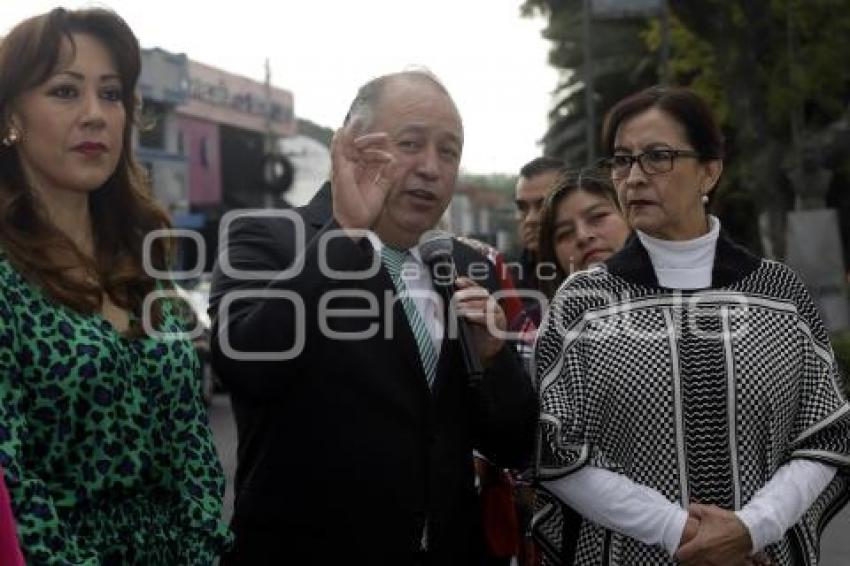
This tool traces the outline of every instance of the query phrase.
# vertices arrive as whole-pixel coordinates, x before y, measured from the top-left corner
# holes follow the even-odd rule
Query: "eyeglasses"
[[[613,178],[618,179],[627,177],[630,173],[633,165],[636,161],[645,175],[652,175],[670,172],[674,166],[675,158],[684,157],[700,158],[701,154],[691,150],[667,149],[651,149],[636,155],[622,154],[616,154],[610,157],[601,159],[599,163],[600,167],[609,169]]]

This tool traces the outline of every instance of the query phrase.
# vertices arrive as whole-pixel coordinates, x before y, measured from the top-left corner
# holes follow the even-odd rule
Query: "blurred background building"
[[[137,158],[149,173],[155,197],[170,213],[176,227],[201,232],[206,243],[205,271],[212,268],[218,237],[218,223],[224,213],[232,209],[275,207],[303,204],[310,197],[307,188],[330,161],[327,146],[321,142],[299,134],[294,111],[294,97],[292,92],[243,77],[159,48],[143,49],[143,64],[139,87],[143,102],[143,110],[134,137]],[[267,194],[262,177],[268,137],[280,152],[291,157],[300,173],[291,194]],[[190,241],[181,239],[181,268],[197,265],[197,249]],[[319,136],[321,128],[306,129]]]
[[[133,137],[138,161],[148,170],[155,197],[171,214],[175,227],[200,232],[206,244],[205,272],[213,267],[218,240],[218,224],[223,214],[234,209],[299,206],[307,203],[327,178],[330,167],[329,148],[333,130],[295,117],[293,92],[269,85],[192,60],[187,55],[172,53],[160,48],[143,49],[143,65],[139,85],[143,111]],[[459,234],[473,236],[509,252],[516,244],[512,190],[513,179],[500,178],[496,187],[485,177],[461,178],[456,196],[445,218],[447,226]],[[287,157],[294,167],[294,180],[287,191],[270,195],[262,180],[263,158],[267,154],[267,137],[272,137],[272,151]],[[192,241],[180,238],[179,269],[187,269],[198,264],[197,249]]]
[[[711,206],[733,238],[756,253],[790,263],[802,275],[819,304],[829,327],[835,331],[850,326],[847,297],[850,250],[850,70],[843,58],[850,49],[850,0],[808,3],[791,0],[716,0],[695,3],[672,0],[521,0],[523,14],[548,21],[542,35],[551,42],[550,63],[560,74],[554,85],[547,130],[540,133],[541,153],[564,159],[573,167],[591,165],[599,155],[598,134],[605,111],[627,94],[657,83],[687,86],[706,98],[719,116],[727,144],[725,171]],[[296,117],[292,92],[222,70],[161,49],[145,49],[140,90],[146,107],[136,136],[137,154],[150,172],[156,197],[170,210],[178,227],[201,231],[207,244],[206,270],[211,267],[217,241],[217,224],[223,213],[231,209],[305,204],[327,177],[331,130]],[[487,241],[509,254],[517,248],[513,216],[513,178],[484,175],[461,177],[455,200],[443,220],[452,231]],[[262,181],[262,158],[270,150],[286,156],[296,167],[291,190],[270,195]],[[494,122],[494,135],[511,136]],[[192,264],[192,251],[186,250],[183,261]]]

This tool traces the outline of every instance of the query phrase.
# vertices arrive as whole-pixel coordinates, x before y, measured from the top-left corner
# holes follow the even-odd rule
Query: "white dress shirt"
[[[443,300],[433,286],[430,270],[423,261],[418,246],[409,248],[410,253],[405,260],[400,273],[401,279],[405,284],[413,301],[429,332],[436,352],[440,354],[444,331],[444,317]],[[379,258],[383,245],[377,238],[369,238]]]

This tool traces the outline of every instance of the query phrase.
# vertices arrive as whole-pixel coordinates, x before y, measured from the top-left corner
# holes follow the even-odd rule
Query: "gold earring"
[[[1,139],[3,146],[10,147],[16,144],[20,139],[20,134],[17,129],[13,127],[9,127],[5,136]]]

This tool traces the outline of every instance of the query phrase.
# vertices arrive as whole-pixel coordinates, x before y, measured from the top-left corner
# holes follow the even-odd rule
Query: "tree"
[[[301,118],[297,118],[297,128],[299,133],[317,141],[329,148],[330,146],[334,131],[333,129],[319,125],[309,120]]]
[[[545,154],[563,159],[573,166],[585,165],[587,158],[586,136],[587,122],[585,97],[586,71],[584,67],[583,4],[582,0],[526,0],[522,8],[524,15],[540,14],[548,18],[549,22],[542,35],[554,43],[549,55],[550,64],[560,70],[560,79],[555,91],[555,102],[549,116],[550,126],[543,138]],[[657,79],[656,62],[640,32],[647,27],[644,19],[593,21],[590,40],[593,57],[594,107],[596,115],[596,131],[600,128],[604,111],[625,95],[655,83]]]
[[[835,179],[846,179],[850,158],[847,147],[847,127],[840,128],[850,100],[850,66],[844,61],[850,50],[850,0],[704,0],[700,2],[669,0],[671,33],[670,66],[672,83],[690,87],[705,97],[718,113],[727,141],[726,168],[718,195],[717,209],[733,223],[743,209],[761,212],[769,254],[784,257],[785,212],[794,207],[795,195],[787,174],[801,165],[804,153],[815,156],[816,164],[836,171]],[[545,136],[546,153],[570,158],[581,154],[583,123],[583,86],[580,17],[583,2],[576,0],[525,0],[524,14],[541,13],[550,19],[544,35],[555,43],[549,58],[553,65],[565,71],[556,91],[563,94],[550,115],[550,127]],[[603,112],[624,95],[656,82],[653,62],[660,48],[660,24],[655,18],[617,22],[594,22],[594,49],[599,51],[597,105]],[[738,237],[757,250],[762,247],[756,224],[743,219]],[[608,67],[601,61],[618,59],[621,64]]]
[[[713,0],[698,2],[670,0],[673,13],[672,53],[673,81],[694,89],[711,101],[718,112],[728,140],[728,160],[720,197],[731,195],[736,199],[749,197],[763,213],[772,255],[784,257],[785,212],[794,206],[795,197],[787,172],[799,166],[806,148],[818,144],[818,165],[834,168],[841,167],[840,144],[819,141],[824,131],[843,116],[850,93],[850,70],[844,60],[850,48],[850,0],[825,0],[817,2],[798,0]],[[647,34],[649,46],[657,47],[657,28]]]

